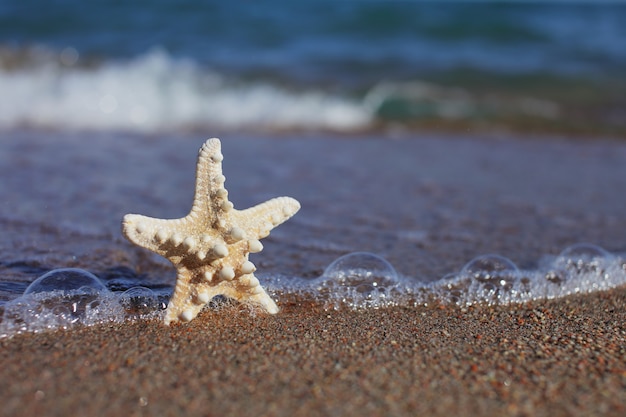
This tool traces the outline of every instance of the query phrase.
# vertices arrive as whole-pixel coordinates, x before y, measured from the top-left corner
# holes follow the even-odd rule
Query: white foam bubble
[[[106,286],[94,275],[87,271],[76,268],[63,268],[53,270],[43,275],[30,284],[24,292],[25,295],[45,292],[56,291],[66,292],[73,291],[80,291],[84,293],[90,292],[94,293],[107,292]]]
[[[98,66],[61,65],[56,59],[37,60],[27,66],[12,70],[0,69],[0,128],[22,127],[101,130],[105,129],[150,132],[166,129],[219,128],[233,129],[248,128],[289,129],[327,129],[346,131],[366,127],[372,120],[371,113],[358,102],[316,90],[294,91],[267,83],[257,82],[246,83],[233,81],[209,69],[203,68],[189,60],[173,58],[163,51],[157,49],[129,61],[106,62]],[[70,52],[62,56],[65,60],[79,58]]]
[[[381,256],[365,252],[355,252],[340,257],[329,265],[321,276],[314,279],[280,276],[260,276],[261,284],[277,299],[289,294],[313,298],[329,309],[349,308],[354,309],[384,308],[392,306],[414,306],[434,301],[445,304],[465,306],[479,304],[498,305],[564,297],[573,294],[602,291],[626,285],[626,259],[610,253],[595,245],[582,244],[568,247],[557,256],[546,257],[536,269],[519,269],[510,259],[497,255],[483,255],[470,260],[460,271],[451,273],[434,282],[423,282],[411,277],[398,274],[392,265]],[[35,281],[24,295],[6,303],[0,322],[0,338],[24,332],[37,332],[82,325],[160,317],[166,306],[164,301],[154,291],[144,287],[133,287],[124,292],[114,293],[105,288],[94,275],[74,269],[53,270]]]
[[[574,294],[601,291],[626,285],[626,259],[607,252],[595,245],[583,244],[568,247],[558,256],[544,259],[538,268],[530,270],[519,269],[510,259],[497,255],[485,255],[477,257],[470,261],[458,272],[448,274],[435,282],[425,283],[411,277],[399,275],[389,263],[377,255],[359,252],[342,256],[332,263],[318,279],[299,279],[280,277],[270,277],[263,283],[273,294],[285,293],[304,294],[323,302],[329,308],[379,308],[398,305],[411,306],[429,302],[433,299],[445,304],[455,304],[464,306],[476,304],[501,305],[537,300],[558,298]]]
[[[125,312],[117,300],[110,292],[96,293],[86,293],[81,291],[73,290],[71,291],[54,291],[26,294],[5,304],[4,311],[0,325],[0,338],[26,332],[39,332],[58,329],[65,329],[79,325],[90,325],[110,321],[122,320]]]
[[[58,329],[66,329],[79,325],[88,326],[108,322],[120,322],[130,319],[150,318],[159,315],[162,309],[155,294],[151,290],[141,287],[134,287],[120,294],[110,292],[96,276],[86,271],[74,268],[51,270],[37,279],[28,287],[22,296],[8,302],[3,307],[4,311],[0,318],[0,338],[27,332],[34,333]]]
[[[321,295],[325,296],[330,305],[338,309],[342,303],[354,307],[383,307],[394,301],[390,294],[401,282],[396,271],[390,263],[380,256],[366,252],[355,252],[340,257],[331,263],[325,270],[323,275],[311,283]]]
[[[544,259],[538,268],[527,270],[514,268],[470,270],[466,267],[457,274],[435,282],[429,286],[429,290],[445,301],[463,305],[482,303],[487,304],[504,304],[558,298],[579,293],[589,293],[618,287],[626,284],[625,262],[623,258],[609,253],[594,245],[574,245],[564,250],[559,256]]]

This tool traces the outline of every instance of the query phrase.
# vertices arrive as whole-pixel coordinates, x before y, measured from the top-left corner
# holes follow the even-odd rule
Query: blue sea
[[[222,2],[156,0],[151,2],[52,0],[0,1],[0,129],[31,128],[83,130],[118,130],[148,133],[167,130],[212,131],[252,130],[279,131],[324,130],[349,133],[376,130],[501,127],[517,130],[578,131],[622,135],[626,130],[626,7],[621,3],[537,2],[505,2],[307,1],[296,4],[270,0],[258,4],[237,0]]]

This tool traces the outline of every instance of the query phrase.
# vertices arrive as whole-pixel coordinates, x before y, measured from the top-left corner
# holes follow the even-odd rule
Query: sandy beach
[[[360,311],[327,311],[307,303],[282,304],[283,311],[275,316],[255,315],[234,307],[217,312],[206,311],[190,324],[168,328],[156,322],[131,323],[16,337],[0,341],[2,415],[178,415],[201,416],[225,415],[320,416],[344,415],[409,416],[414,415],[553,416],[624,415],[626,403],[626,352],[625,347],[626,291],[622,289],[605,293],[499,308],[479,307],[464,309],[438,306]]]
[[[3,415],[360,415],[526,415],[530,416],[623,415],[626,405],[626,289],[509,306],[464,308],[439,305],[361,310],[325,310],[319,301],[287,296],[277,297],[282,312],[271,317],[237,306],[205,311],[188,325],[166,327],[157,321],[128,322],[37,334],[24,334],[0,340],[0,387]],[[258,262],[260,273],[315,277],[338,255],[359,249],[384,255],[401,274],[428,281],[458,270],[473,256],[497,252],[530,269],[545,255],[554,255],[572,243],[593,242],[613,252],[623,252],[623,198],[626,145],[608,140],[566,142],[557,138],[453,137],[426,135],[394,140],[371,138],[332,138],[279,139],[234,137],[224,141],[224,169],[235,206],[246,206],[280,193],[301,199],[303,211],[272,233]],[[172,138],[97,135],[84,142],[79,135],[61,135],[51,142],[41,135],[26,132],[2,143],[3,202],[2,274],[6,281],[29,281],[47,269],[75,265],[105,277],[129,270],[145,281],[173,285],[173,267],[133,247],[120,236],[119,219],[127,211],[170,217],[186,214],[192,197],[194,160],[201,137]],[[5,291],[5,299],[17,296]]]

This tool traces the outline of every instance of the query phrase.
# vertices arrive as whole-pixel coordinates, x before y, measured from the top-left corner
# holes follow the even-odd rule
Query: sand
[[[220,311],[205,311],[191,324],[167,327],[155,322],[104,325],[73,331],[18,336],[0,342],[2,415],[186,415],[190,416],[235,415],[325,416],[340,415],[413,415],[554,416],[624,415],[626,411],[626,289],[516,306],[459,308],[439,306],[358,311],[327,311],[307,303],[285,305],[277,316],[254,315],[233,306]]]
[[[315,302],[279,297],[280,314],[271,317],[238,307],[204,311],[193,323],[169,328],[156,321],[113,324],[39,334],[28,334],[0,340],[0,414],[5,415],[439,415],[624,415],[626,411],[626,288],[523,305],[492,307],[419,306],[360,311],[326,311]],[[384,255],[401,274],[428,281],[456,271],[474,256],[498,252],[525,268],[535,268],[543,255],[555,255],[569,245],[589,241],[614,252],[624,252],[626,165],[626,144],[609,140],[568,141],[557,138],[482,137],[429,135],[394,139],[301,137],[295,138],[223,137],[224,169],[230,196],[238,209],[281,194],[299,198],[303,207],[296,217],[273,231],[255,260],[260,273],[315,277],[335,258],[350,251],[365,250]],[[53,137],[27,131],[0,140],[0,272],[3,280],[28,281],[52,267],[83,267],[103,277],[125,270],[156,283],[173,284],[173,268],[127,243],[119,233],[121,215],[130,212],[162,217],[185,216],[191,203],[196,152],[205,137],[154,137],[76,134]],[[5,286],[0,293],[4,300],[16,296]]]

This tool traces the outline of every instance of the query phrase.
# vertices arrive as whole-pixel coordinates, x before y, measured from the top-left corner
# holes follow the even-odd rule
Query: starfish
[[[133,243],[167,258],[177,268],[177,279],[175,289],[166,311],[164,321],[166,325],[179,321],[190,322],[215,295],[224,295],[243,302],[249,302],[258,305],[271,314],[278,313],[278,307],[261,286],[254,274],[256,267],[248,258],[249,253],[258,253],[264,248],[259,239],[266,237],[273,228],[293,216],[300,208],[299,202],[289,197],[275,198],[245,210],[236,210],[228,199],[228,193],[224,186],[225,178],[222,173],[221,142],[214,138],[206,141],[200,150],[197,165],[195,195],[191,211],[186,217],[178,219],[158,219],[135,214],[124,215],[122,231],[125,237]]]

